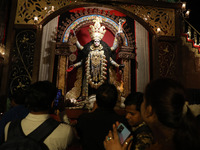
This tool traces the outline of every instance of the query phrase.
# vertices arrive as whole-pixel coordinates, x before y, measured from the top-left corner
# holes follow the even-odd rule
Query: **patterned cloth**
[[[133,142],[131,146],[131,150],[144,150],[148,147],[153,143],[153,138],[152,133],[149,127],[143,122],[144,123],[142,123],[136,127],[132,128]]]

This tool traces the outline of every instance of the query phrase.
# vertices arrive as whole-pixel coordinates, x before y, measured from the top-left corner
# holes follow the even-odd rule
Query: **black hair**
[[[57,90],[56,86],[52,83],[48,81],[39,81],[33,84],[32,84],[28,90],[26,98],[26,104],[30,110],[31,111],[37,112],[41,111],[45,111],[50,110],[51,106],[51,105],[53,101],[56,96]]]
[[[176,131],[174,135],[174,139],[175,147],[177,150],[186,150],[190,149],[195,150],[199,150],[200,148],[200,131],[199,127],[200,127],[198,122],[189,108],[186,109],[188,109],[185,115],[184,114],[182,119],[181,119],[179,128]]]
[[[10,95],[10,100],[13,100],[16,104],[23,105],[25,104],[26,90],[21,88],[18,89],[12,93],[11,97]]]
[[[91,40],[91,41],[84,45],[83,51],[82,49],[80,52],[79,52],[77,60],[79,61],[83,59],[88,57],[89,52],[91,51],[90,47],[94,42],[94,40]],[[111,50],[107,43],[102,40],[101,39],[100,43],[103,47],[104,53],[106,57],[107,61],[108,60],[110,59],[108,58],[112,56],[112,54]]]
[[[87,58],[90,51],[91,51],[90,47],[94,42],[94,40],[92,40],[83,46],[85,47],[80,51],[79,51],[77,59],[77,62],[82,61],[83,61],[82,64],[85,64]],[[106,55],[107,64],[107,68],[110,68],[110,57],[113,57],[111,58],[115,57],[113,53],[112,53],[110,48],[107,43],[102,40],[101,39],[100,43],[103,47],[105,57]],[[109,79],[109,69],[107,69],[107,71],[106,78]],[[82,65],[82,72],[85,72],[85,65]],[[85,74],[81,75],[84,76],[84,75]],[[83,80],[83,77],[82,78]]]
[[[102,108],[113,109],[116,104],[118,96],[118,93],[116,88],[115,85],[109,83],[105,83],[103,84],[97,89],[96,96],[96,100],[98,107]]]
[[[178,127],[180,120],[182,117],[183,107],[185,103],[185,98],[184,87],[179,83],[171,79],[166,78],[162,78],[151,82],[151,83],[147,85],[144,96],[146,99],[146,105],[151,105],[153,109],[157,115],[159,121],[165,125],[169,127],[175,128]]]
[[[156,114],[158,118],[159,121],[164,125],[171,128],[175,129],[174,140],[174,144],[177,150],[184,150],[192,148],[193,150],[200,149],[200,143],[199,145],[200,137],[200,131],[197,127],[197,124],[194,116],[190,110],[189,107],[185,115],[183,109],[185,105],[186,98],[185,97],[185,90],[183,86],[178,82],[174,80],[166,78],[162,78],[153,81],[148,84],[145,90],[144,96],[146,100],[146,106],[151,105],[153,110]]]
[[[135,93],[130,93],[126,98],[124,102],[124,103],[126,106],[131,105],[136,105],[136,110],[140,112],[140,108],[143,101],[143,93],[139,92],[133,92]]]

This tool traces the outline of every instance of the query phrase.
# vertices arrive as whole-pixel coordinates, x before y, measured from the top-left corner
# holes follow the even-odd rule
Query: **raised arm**
[[[116,63],[110,56],[110,63],[114,66],[118,68],[120,69],[118,70],[122,70],[123,69],[125,65],[124,64],[120,64]]]
[[[82,50],[84,48],[79,42],[77,38],[76,45],[79,50]]]
[[[113,44],[111,48],[111,51],[115,51],[116,50],[118,46],[118,42],[117,37],[118,36],[116,32],[115,38]]]
[[[84,48],[79,42],[77,38],[76,37],[77,41],[76,39],[76,45],[79,50],[82,50]],[[76,36],[76,34],[74,30],[70,30],[70,34],[74,36]]]
[[[123,30],[123,25],[125,24],[126,20],[124,19],[119,19],[118,27],[118,31],[115,35],[115,38],[113,44],[111,48],[111,52],[112,51],[116,50],[119,44],[118,43],[117,36],[120,36],[120,33],[123,33],[122,28]]]
[[[118,68],[119,68],[119,64],[117,64],[110,56],[110,63],[114,66]]]

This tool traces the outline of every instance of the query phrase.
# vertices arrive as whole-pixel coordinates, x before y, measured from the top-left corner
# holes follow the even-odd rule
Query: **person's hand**
[[[120,64],[119,66],[119,70],[121,70],[126,66],[124,64]]]
[[[124,64],[120,64],[119,67],[119,73],[122,74],[123,72],[123,70],[125,66]]]
[[[131,135],[126,141],[125,141],[123,145],[121,145],[117,131],[117,127],[119,124],[119,122],[115,123],[117,124],[113,124],[113,132],[110,130],[104,141],[104,146],[106,150],[126,150],[130,143],[131,143],[132,137]]]
[[[70,65],[68,69],[65,71],[70,72],[74,69],[74,65]]]

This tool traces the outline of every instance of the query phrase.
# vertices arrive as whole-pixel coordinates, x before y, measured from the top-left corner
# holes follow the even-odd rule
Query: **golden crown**
[[[90,27],[89,32],[92,40],[101,40],[103,37],[106,31],[105,26],[101,26],[100,22],[101,24],[102,22],[102,18],[98,17],[95,17],[97,18],[93,20],[94,24],[95,25],[90,25]]]

